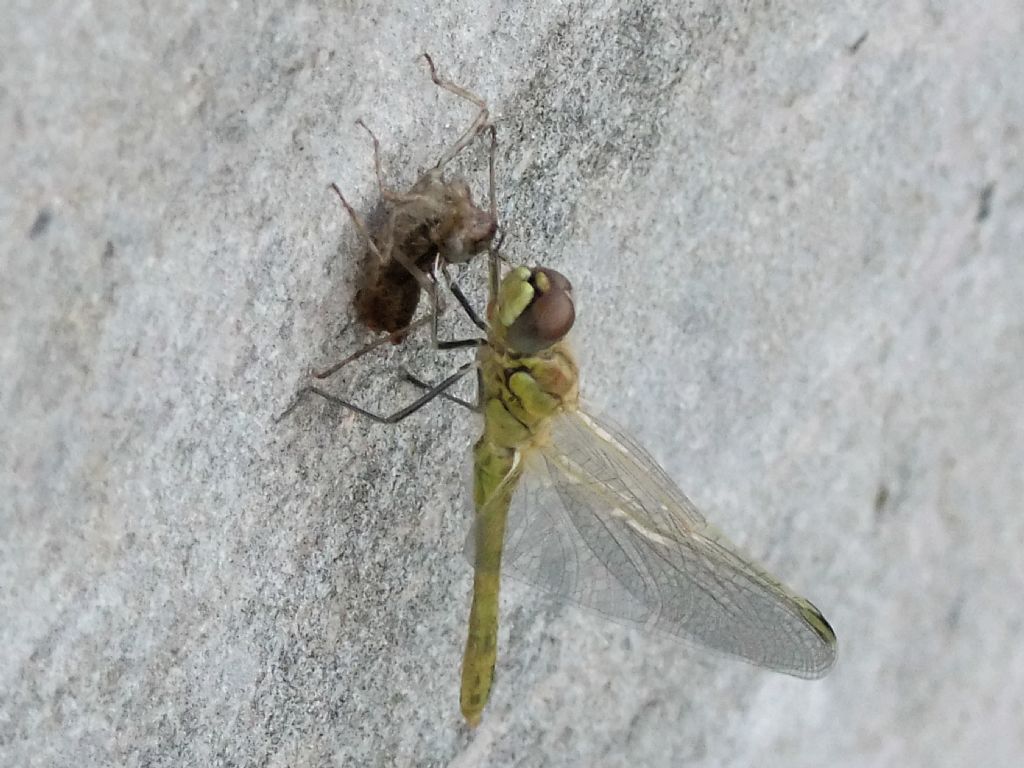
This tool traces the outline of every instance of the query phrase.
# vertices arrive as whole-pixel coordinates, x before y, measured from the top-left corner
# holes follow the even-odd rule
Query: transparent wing
[[[723,536],[709,526],[694,506],[643,449],[610,423],[582,413],[569,413],[553,422],[551,444],[527,459],[527,467],[509,512],[502,572],[617,620],[693,641],[768,668],[804,678],[820,677],[835,660],[835,634],[817,609],[740,554]]]

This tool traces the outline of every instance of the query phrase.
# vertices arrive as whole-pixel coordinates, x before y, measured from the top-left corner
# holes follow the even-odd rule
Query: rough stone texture
[[[370,2],[6,2],[0,10],[0,220],[3,254],[0,306],[0,763],[4,766],[413,766],[906,766],[1017,765],[1024,748],[1024,519],[1024,136],[1024,9],[1019,2],[719,3],[406,4],[392,11]],[[443,71],[487,97],[500,124],[499,189],[509,257],[561,268],[576,284],[585,393],[628,425],[718,524],[823,608],[840,636],[840,661],[830,677],[812,684],[753,669],[557,606],[514,584],[505,593],[497,689],[482,726],[472,733],[459,722],[456,693],[471,570],[460,555],[465,519],[465,455],[477,427],[471,414],[437,403],[397,428],[379,427],[311,403],[282,424],[272,422],[311,367],[337,358],[370,338],[353,323],[350,304],[360,253],[356,233],[325,186],[336,180],[366,212],[377,198],[363,116],[380,134],[388,177],[407,186],[468,120],[471,109],[431,85],[416,52],[433,51]],[[343,374],[331,385],[383,409],[413,396],[392,374],[399,361],[431,377],[451,368],[421,343],[386,350]],[[480,190],[486,153],[477,150],[465,165]]]

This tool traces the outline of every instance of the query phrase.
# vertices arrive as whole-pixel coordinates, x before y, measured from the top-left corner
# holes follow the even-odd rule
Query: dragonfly
[[[473,524],[465,546],[474,568],[467,640],[462,663],[460,707],[467,724],[479,725],[491,691],[497,657],[500,586],[506,576],[531,584],[557,597],[651,633],[665,634],[730,655],[755,665],[802,678],[821,678],[836,661],[836,634],[819,610],[745,555],[709,523],[645,449],[610,420],[588,411],[579,398],[579,370],[566,337],[575,321],[575,299],[570,281],[559,272],[545,267],[515,266],[500,278],[501,263],[491,257],[485,339],[481,339],[476,358],[434,386],[407,373],[405,379],[426,390],[417,400],[387,416],[375,413],[313,385],[299,391],[298,399],[310,393],[381,423],[396,424],[439,396],[462,403],[483,416],[483,432],[473,448]],[[447,390],[473,370],[477,373],[478,395],[476,404],[455,398]]]

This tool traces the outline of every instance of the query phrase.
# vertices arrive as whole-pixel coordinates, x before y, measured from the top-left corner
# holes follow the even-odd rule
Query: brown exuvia
[[[441,168],[434,168],[421,176],[402,201],[394,205],[382,231],[373,237],[375,247],[384,259],[373,259],[356,296],[355,305],[359,320],[371,330],[394,333],[406,328],[410,323],[418,304],[421,286],[418,276],[407,267],[410,263],[423,273],[432,272],[435,263],[459,264],[486,250],[495,235],[497,224],[494,216],[476,205],[467,184],[461,179],[444,180]]]
[[[419,301],[421,289],[428,290],[434,301],[434,271],[450,264],[459,264],[488,249],[497,231],[493,186],[494,127],[489,124],[486,103],[467,90],[439,77],[431,58],[425,54],[434,84],[475,104],[480,109],[472,124],[432,168],[423,173],[407,192],[399,193],[384,187],[379,154],[379,144],[372,131],[375,165],[385,216],[371,233],[349,205],[336,185],[332,185],[359,229],[367,239],[370,252],[369,264],[355,298],[357,318],[370,330],[387,332],[394,343],[399,343],[407,333]],[[491,135],[490,207],[486,210],[477,205],[465,180],[457,177],[445,179],[444,166],[487,129]]]

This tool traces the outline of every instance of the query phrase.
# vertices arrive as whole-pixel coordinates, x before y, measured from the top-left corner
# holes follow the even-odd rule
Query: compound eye
[[[561,340],[571,330],[575,317],[575,311],[571,283],[566,277],[557,271],[545,268],[534,268],[528,281],[534,290],[533,299],[508,328],[507,335],[509,346],[517,352],[531,354],[542,350]]]

